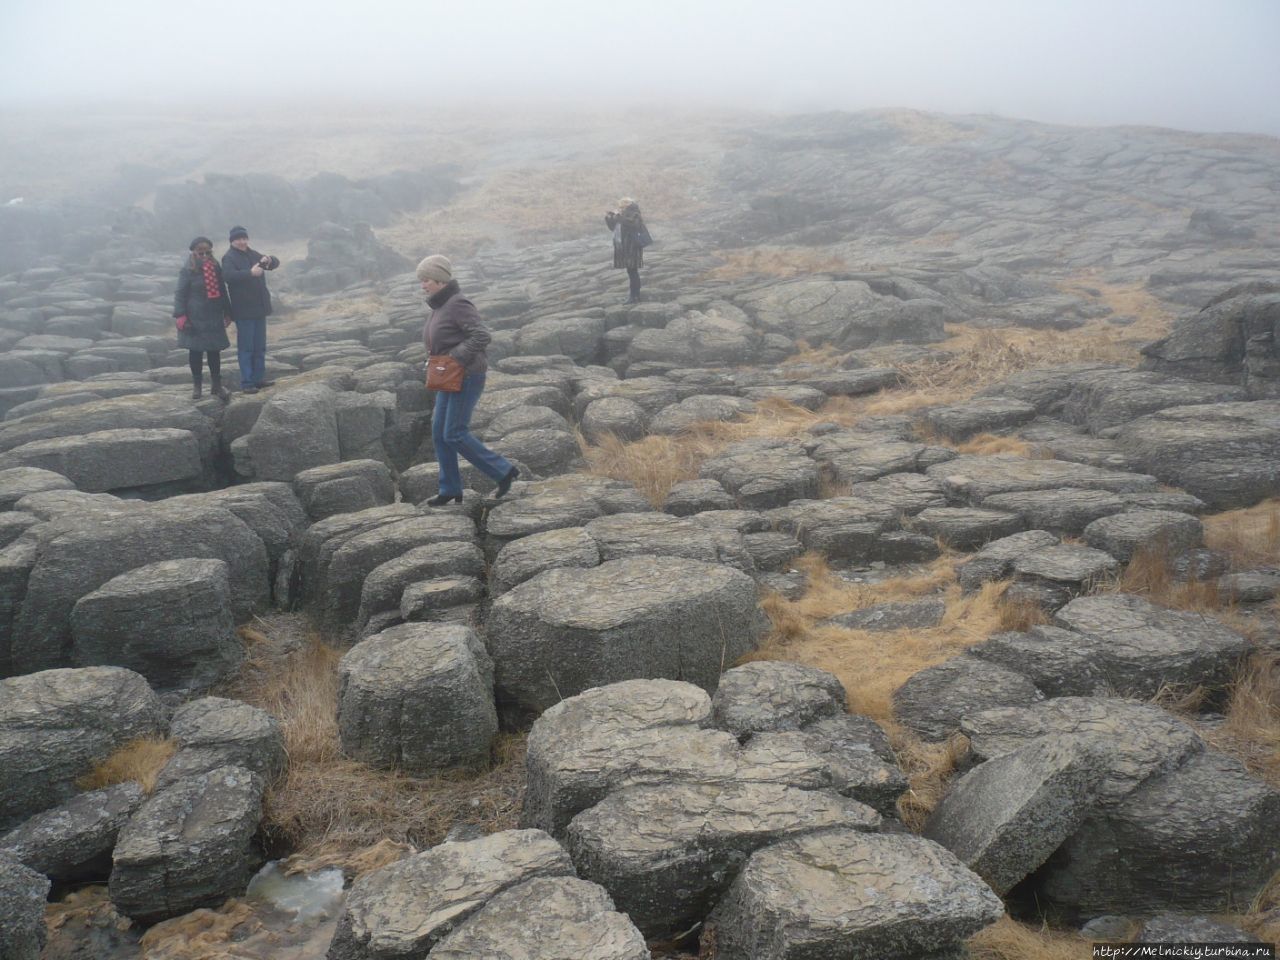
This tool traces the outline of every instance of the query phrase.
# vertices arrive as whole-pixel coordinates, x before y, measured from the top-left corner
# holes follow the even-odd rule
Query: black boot
[[[211,377],[211,395],[224,402],[229,401],[229,392],[222,386],[220,375],[214,373]]]
[[[196,374],[193,378],[193,386],[191,398],[194,400],[199,400],[202,396],[202,377]]]
[[[519,476],[519,472],[517,468],[513,466],[498,482],[495,494],[495,498],[502,498],[508,493],[513,482]]]

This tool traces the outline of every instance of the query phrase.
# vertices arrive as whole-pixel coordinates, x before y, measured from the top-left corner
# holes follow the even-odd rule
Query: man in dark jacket
[[[272,385],[273,381],[265,380],[266,319],[273,311],[264,273],[279,267],[279,258],[260,254],[249,247],[248,231],[240,225],[230,230],[229,241],[231,246],[222,259],[222,270],[229,292],[232,316],[237,328],[237,346],[242,392],[255,394],[260,388]]]

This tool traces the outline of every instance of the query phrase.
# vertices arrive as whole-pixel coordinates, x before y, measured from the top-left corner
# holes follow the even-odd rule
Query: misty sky
[[[420,0],[382,0],[156,3],[133,0],[0,0],[0,105],[146,100],[230,109],[259,100],[379,100],[429,111],[474,101],[718,105],[788,111],[906,107],[957,113],[992,113],[1051,122],[1086,124],[1129,123],[1280,134],[1280,0],[829,0],[539,0]]]

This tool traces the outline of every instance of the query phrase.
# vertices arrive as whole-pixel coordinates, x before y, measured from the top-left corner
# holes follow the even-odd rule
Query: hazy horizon
[[[471,103],[612,109],[683,107],[799,112],[903,108],[959,114],[990,114],[1043,122],[1090,126],[1135,125],[1280,136],[1280,62],[1273,49],[1280,36],[1280,5],[1268,0],[1237,0],[1214,6],[1187,0],[1029,4],[1000,0],[975,0],[963,5],[926,0],[896,5],[800,0],[790,9],[734,6],[722,0],[697,4],[655,0],[642,8],[559,0],[532,7],[501,0],[465,7],[391,0],[329,10],[288,0],[230,18],[222,7],[181,9],[134,1],[108,6],[70,0],[8,7],[0,15],[0,108],[177,107],[214,117],[288,104],[333,111],[366,104],[444,114]]]

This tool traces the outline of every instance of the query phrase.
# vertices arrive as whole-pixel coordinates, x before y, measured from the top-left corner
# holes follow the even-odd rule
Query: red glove
[[[185,330],[189,318],[185,315],[183,315],[175,318],[175,323],[178,330],[181,331]]]

